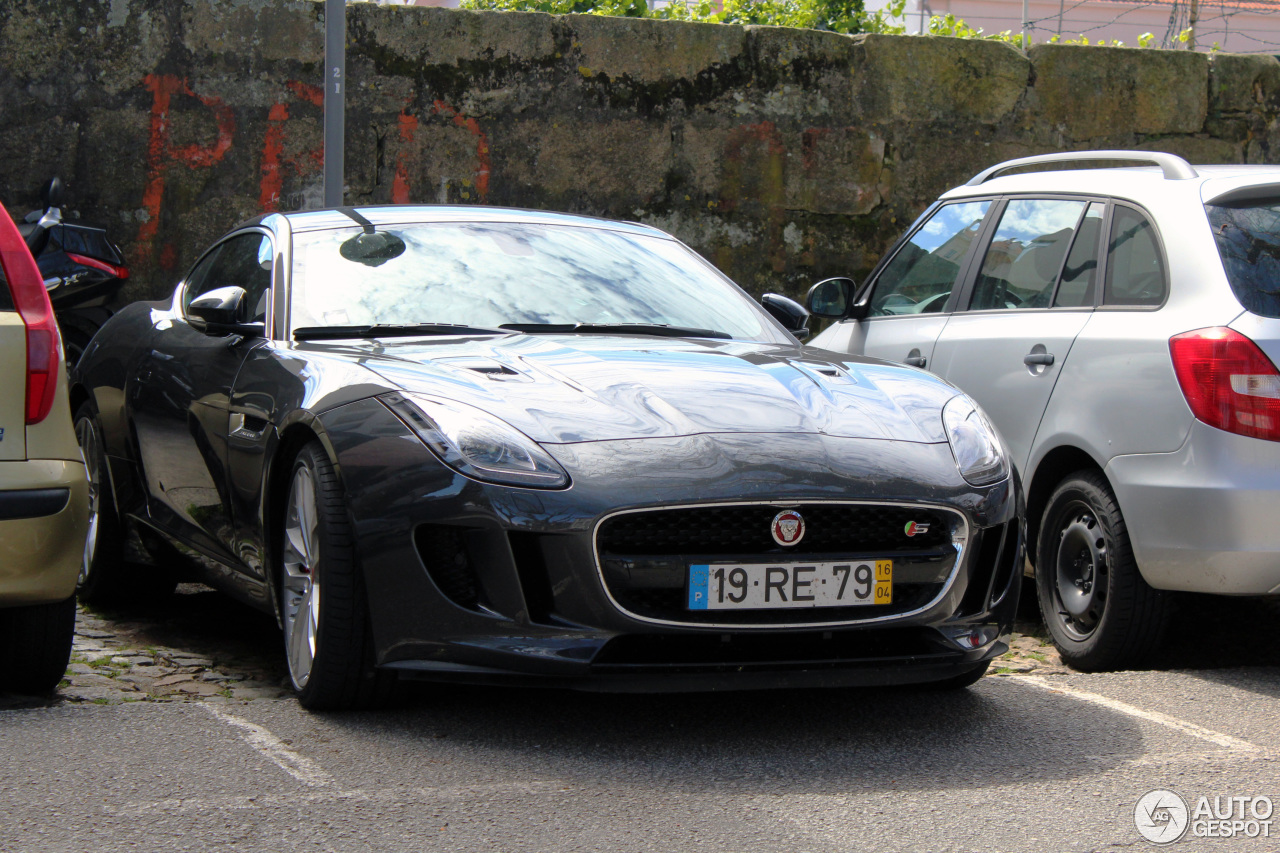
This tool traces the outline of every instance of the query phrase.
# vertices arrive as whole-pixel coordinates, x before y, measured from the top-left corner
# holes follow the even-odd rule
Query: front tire
[[[113,499],[103,434],[92,405],[86,401],[76,412],[74,426],[89,480],[89,526],[77,588],[78,599],[92,605],[111,605],[158,602],[171,595],[177,583],[173,574],[162,567],[129,564],[125,559],[123,529]]]
[[[65,600],[50,604],[28,605],[0,610],[0,689],[27,695],[42,695],[50,692],[58,685],[66,670],[72,648],[76,610],[75,595]]]
[[[1044,621],[1065,664],[1085,672],[1112,670],[1142,664],[1161,644],[1172,604],[1169,594],[1150,588],[1138,570],[1120,508],[1105,478],[1096,471],[1079,471],[1063,480],[1048,501],[1041,523],[1037,553],[1036,573],[1038,597]]]
[[[334,710],[375,707],[389,700],[395,684],[395,674],[376,670],[363,584],[356,565],[353,533],[337,473],[319,441],[312,441],[302,448],[292,466],[286,499],[280,518],[280,585],[281,614],[290,680],[302,705],[311,710]]]

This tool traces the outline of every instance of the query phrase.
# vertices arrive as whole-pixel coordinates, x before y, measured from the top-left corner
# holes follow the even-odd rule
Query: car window
[[[1077,225],[1088,203],[1084,201],[1056,199],[1014,199],[1007,203],[992,241],[987,249],[970,304],[970,310],[991,310],[1025,308],[1047,308]]]
[[[722,331],[737,339],[776,340],[764,314],[742,290],[682,244],[669,238],[601,228],[519,223],[460,222],[407,224],[365,235],[359,226],[295,234],[290,311],[292,328],[370,324],[447,323],[490,327],[506,324],[656,324]]]
[[[959,277],[962,263],[979,232],[982,222],[991,204],[989,200],[944,205],[902,246],[877,279],[870,303],[872,316],[941,312]]]
[[[1098,257],[1105,205],[1094,201],[1089,206],[1078,228],[1053,301],[1054,307],[1079,307],[1093,305],[1098,266]]]
[[[1152,224],[1141,212],[1127,206],[1115,205],[1108,245],[1106,279],[1103,295],[1103,304],[1121,306],[1153,306],[1163,303],[1166,290],[1166,280],[1163,258]]]
[[[245,322],[265,322],[272,277],[272,245],[270,239],[262,234],[253,233],[233,237],[220,244],[200,261],[188,277],[183,300],[183,310],[187,309],[194,298],[217,288],[232,286],[242,287],[247,293],[246,304],[250,306],[250,315]]]
[[[1247,201],[1236,205],[1207,205],[1206,209],[1227,277],[1236,296],[1246,310],[1263,317],[1280,318],[1280,198]]]

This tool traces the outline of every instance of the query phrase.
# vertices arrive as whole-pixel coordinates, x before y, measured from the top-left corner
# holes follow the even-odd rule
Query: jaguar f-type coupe
[[[931,682],[966,687],[1006,650],[1023,561],[1019,493],[1003,443],[979,408],[956,388],[921,370],[802,346],[804,308],[771,293],[759,304],[690,249],[651,227],[566,215],[476,207],[394,206],[267,214],[235,228],[202,255],[166,302],[136,303],[114,316],[87,348],[72,380],[72,406],[91,481],[93,530],[80,585],[84,599],[140,595],[188,573],[278,617],[292,685],[307,708],[367,707],[385,700],[398,678],[517,682],[611,690],[704,690]],[[127,558],[140,542],[154,557],[146,572]]]

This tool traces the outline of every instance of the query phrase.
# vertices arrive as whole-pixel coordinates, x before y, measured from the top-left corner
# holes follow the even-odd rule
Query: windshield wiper
[[[511,330],[468,326],[456,324],[379,324],[322,326],[300,327],[293,330],[293,339],[298,340],[322,340],[372,338],[458,335],[490,335],[507,334]]]
[[[650,335],[670,337],[699,337],[721,339],[733,339],[730,334],[716,330],[658,324],[625,323],[607,324],[584,323],[570,324],[532,324],[510,323],[501,325],[500,329],[531,334],[608,334],[631,335]]]

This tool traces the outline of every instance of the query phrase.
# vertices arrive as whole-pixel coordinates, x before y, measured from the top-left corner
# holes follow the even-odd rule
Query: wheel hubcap
[[[1107,587],[1107,552],[1105,535],[1092,510],[1083,504],[1074,504],[1064,514],[1065,522],[1060,531],[1056,562],[1056,588],[1060,616],[1064,625],[1070,633],[1082,638],[1092,633],[1101,619],[1105,606]]]
[[[316,653],[320,604],[320,551],[317,530],[316,496],[313,475],[309,468],[301,467],[295,472],[291,485],[286,509],[283,546],[282,611],[287,656],[292,680],[296,688],[301,689],[307,684]]]
[[[77,584],[82,587],[87,581],[92,570],[93,561],[96,554],[101,506],[101,447],[91,420],[87,418],[81,418],[76,424],[76,432],[88,478],[88,495],[89,517],[88,529]]]

